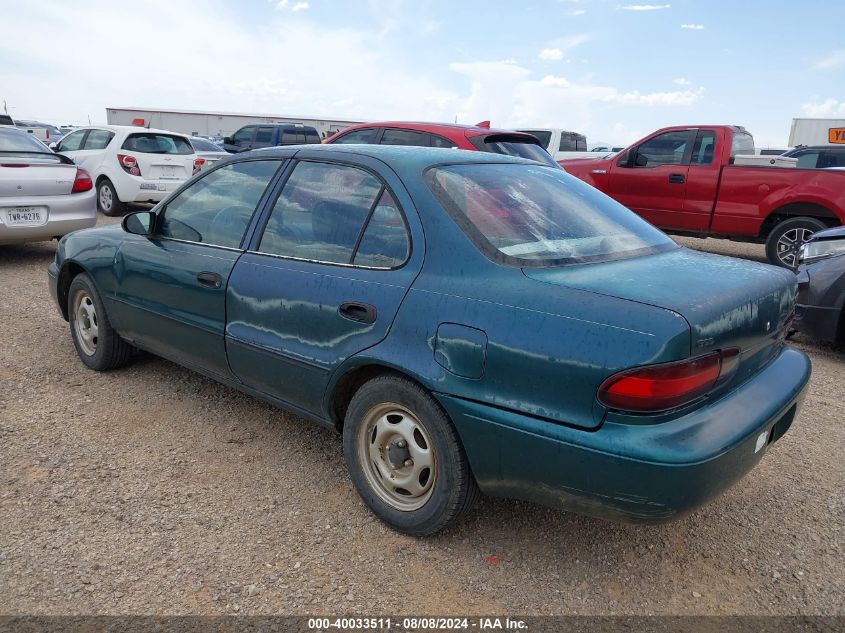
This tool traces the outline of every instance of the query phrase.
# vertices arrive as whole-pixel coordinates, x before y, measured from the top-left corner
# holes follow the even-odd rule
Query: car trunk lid
[[[71,193],[77,169],[75,165],[66,163],[56,155],[49,154],[42,156],[33,155],[29,156],[24,155],[16,156],[0,155],[0,198],[35,196],[65,195]]]
[[[753,357],[762,362],[759,352],[780,340],[793,311],[797,285],[795,275],[786,270],[763,264],[679,248],[665,253],[610,262],[549,268],[525,268],[523,274],[535,280],[594,292],[668,309],[684,317],[691,328],[691,355],[696,356],[713,350],[737,347],[743,351],[743,363]]]

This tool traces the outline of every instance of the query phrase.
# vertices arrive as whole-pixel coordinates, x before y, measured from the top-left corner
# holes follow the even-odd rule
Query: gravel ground
[[[845,512],[843,352],[798,339],[796,344],[811,355],[815,369],[807,401],[791,430],[741,483],[687,519],[661,526],[618,525],[510,500],[484,499],[465,522],[444,534],[420,541],[390,532],[368,513],[347,479],[338,435],[162,360],[147,356],[125,370],[100,375],[85,369],[77,359],[67,330],[46,291],[46,271],[55,243],[0,248],[0,319],[5,333],[0,352],[0,613],[61,614],[219,614],[223,613],[282,614],[842,614],[845,610],[845,570],[842,547]],[[690,247],[761,259],[762,247],[712,240],[682,239]]]

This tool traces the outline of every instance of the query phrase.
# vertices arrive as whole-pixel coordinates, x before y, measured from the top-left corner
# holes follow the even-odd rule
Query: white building
[[[314,126],[323,138],[363,121],[282,115],[212,112],[202,112],[182,110],[149,109],[121,107],[107,107],[107,124],[118,125],[133,125],[162,129],[189,135],[216,136],[227,137],[245,125],[256,124],[297,123]]]

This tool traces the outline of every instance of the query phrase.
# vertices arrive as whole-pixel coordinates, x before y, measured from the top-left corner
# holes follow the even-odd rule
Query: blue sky
[[[0,28],[0,97],[8,102],[12,116],[62,122],[104,122],[107,105],[308,115],[360,119],[404,119],[473,122],[490,118],[496,126],[556,126],[585,132],[590,140],[627,143],[659,127],[676,124],[731,123],[745,125],[762,145],[785,146],[793,116],[845,117],[845,41],[841,36],[845,2],[682,0],[658,1],[566,0],[507,1],[369,0],[242,0],[136,0],[131,3],[91,0],[84,4],[56,0],[4,3]]]

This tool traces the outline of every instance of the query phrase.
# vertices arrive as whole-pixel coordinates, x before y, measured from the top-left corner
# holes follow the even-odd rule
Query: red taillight
[[[88,172],[81,168],[77,168],[76,175],[71,192],[74,193],[78,193],[88,191],[93,188],[93,182]]]
[[[206,160],[202,158],[195,158],[193,165],[193,173],[194,175],[198,173],[206,163]]]
[[[133,156],[118,154],[117,157],[122,168],[128,173],[135,176],[141,176],[141,172],[136,160]]]
[[[738,365],[740,351],[734,347],[722,351],[682,361],[632,369],[618,373],[604,381],[598,391],[598,401],[609,408],[640,413],[662,411],[686,404],[709,392],[716,384],[730,376]]]

